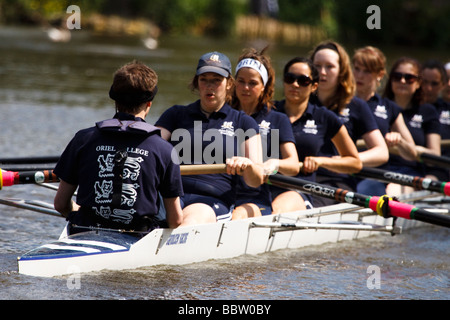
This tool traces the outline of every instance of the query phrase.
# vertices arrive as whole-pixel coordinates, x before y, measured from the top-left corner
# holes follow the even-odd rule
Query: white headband
[[[240,69],[245,67],[254,69],[255,70],[259,73],[263,81],[264,86],[267,84],[268,80],[268,74],[267,70],[263,64],[255,59],[247,58],[248,59],[244,59],[239,62],[236,68],[236,75]]]

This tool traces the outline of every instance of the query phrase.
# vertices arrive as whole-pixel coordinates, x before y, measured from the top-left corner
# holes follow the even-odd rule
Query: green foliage
[[[414,0],[402,1],[380,0],[361,0],[357,1],[349,0],[339,0],[339,6],[336,6],[335,14],[339,27],[339,39],[346,42],[362,42],[378,44],[396,44],[408,46],[416,46],[439,47],[444,48],[450,46],[450,38],[447,31],[450,30],[450,1],[431,0]],[[381,29],[377,30],[371,30],[367,28],[366,21],[370,15],[366,11],[369,5],[377,5],[381,11]]]
[[[279,21],[324,27],[330,37],[343,42],[361,43],[415,45],[446,48],[450,45],[448,33],[450,29],[450,0],[404,0],[400,1],[384,0],[279,0],[279,13],[278,17]],[[151,20],[160,27],[163,32],[181,34],[191,33],[224,36],[233,35],[236,17],[243,14],[249,14],[250,0],[0,0],[0,23],[41,23],[52,18],[64,16],[69,5],[78,5],[84,13],[96,13],[123,16],[127,18],[145,18]],[[370,30],[366,24],[369,15],[366,11],[369,5],[378,5],[381,10],[381,30]]]

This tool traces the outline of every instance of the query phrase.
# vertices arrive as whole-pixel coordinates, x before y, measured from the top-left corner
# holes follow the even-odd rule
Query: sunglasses
[[[392,80],[396,82],[400,82],[403,78],[407,84],[411,84],[415,82],[419,77],[415,75],[406,73],[394,72],[393,72],[391,76]]]
[[[301,86],[305,87],[309,86],[312,82],[312,80],[310,77],[303,75],[297,75],[287,72],[284,76],[284,82],[288,84],[292,84],[296,81]]]

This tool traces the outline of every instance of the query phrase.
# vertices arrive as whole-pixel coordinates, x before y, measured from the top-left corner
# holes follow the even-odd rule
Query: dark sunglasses
[[[310,77],[303,75],[297,75],[287,72],[284,76],[284,82],[288,84],[293,84],[296,80],[297,82],[300,86],[306,87],[308,86],[312,83],[312,79]]]
[[[411,84],[415,82],[419,77],[415,75],[406,73],[394,72],[393,72],[391,76],[392,80],[396,82],[400,82],[403,78],[407,84]]]

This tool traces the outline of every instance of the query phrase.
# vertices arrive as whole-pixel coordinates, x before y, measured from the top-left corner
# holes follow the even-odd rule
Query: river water
[[[100,272],[82,276],[79,289],[71,287],[67,276],[47,279],[25,276],[17,273],[17,256],[58,237],[65,223],[64,219],[2,205],[0,217],[0,299],[37,300],[104,300],[118,299],[181,300],[287,300],[310,299],[316,300],[341,299],[387,300],[398,299],[445,300],[450,299],[450,234],[448,229],[431,226],[408,231],[398,236],[379,236],[357,241],[339,243],[218,261],[211,261],[181,266],[161,266],[121,272]],[[260,46],[261,42],[250,43],[212,39],[178,38],[161,38],[157,50],[147,50],[138,38],[104,38],[77,30],[69,43],[53,43],[48,40],[44,31],[36,28],[1,28],[0,34],[0,118],[2,125],[0,140],[0,157],[59,155],[76,131],[113,115],[113,106],[107,94],[113,73],[121,65],[133,59],[138,59],[153,67],[160,76],[159,91],[148,121],[153,124],[162,111],[174,104],[188,103],[198,98],[187,89],[199,56],[206,52],[216,50],[224,52],[234,63],[243,48],[252,45]],[[40,200],[52,203],[54,191],[32,185],[18,185],[1,190],[1,197]],[[293,56],[306,54],[311,49],[273,45],[270,52],[277,74],[281,73],[284,63]],[[381,269],[380,288],[368,289],[368,268],[374,265]],[[280,97],[281,84],[277,82],[277,97]]]

